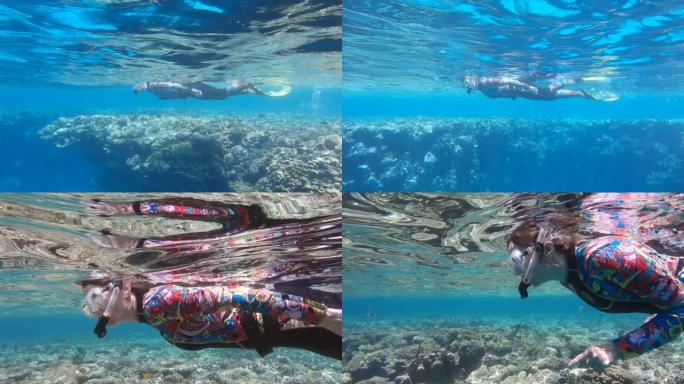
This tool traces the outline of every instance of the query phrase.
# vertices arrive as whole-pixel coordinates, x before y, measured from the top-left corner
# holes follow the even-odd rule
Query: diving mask
[[[529,296],[527,291],[531,284],[531,279],[534,268],[538,262],[540,257],[544,252],[544,245],[538,242],[533,245],[523,250],[513,249],[510,254],[510,258],[513,266],[514,273],[522,276],[518,289],[521,298],[524,299]]]
[[[118,300],[120,292],[120,283],[116,284],[111,282],[104,287],[92,287],[87,290],[81,309],[86,316],[94,317],[99,315],[99,319],[94,331],[99,338],[106,336],[106,326],[109,321],[113,307]]]

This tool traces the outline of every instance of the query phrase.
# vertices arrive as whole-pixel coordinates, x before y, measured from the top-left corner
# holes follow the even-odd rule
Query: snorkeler
[[[106,326],[126,322],[145,323],[157,329],[162,337],[179,348],[190,350],[209,348],[234,348],[255,349],[262,357],[272,352],[274,347],[287,347],[303,349],[332,358],[341,359],[341,310],[328,308],[324,305],[301,297],[259,289],[219,285],[205,286],[185,286],[166,284],[148,287],[135,287],[127,280],[111,280],[92,279],[80,281],[84,295],[82,310],[85,315],[99,318],[94,331],[99,338],[106,336]]]
[[[617,231],[623,224],[618,222],[615,231],[605,231],[618,233],[599,235],[589,240],[579,241],[576,234],[553,233],[528,220],[521,223],[512,231],[507,240],[507,247],[515,274],[522,276],[518,289],[522,298],[527,298],[529,286],[537,286],[548,281],[558,281],[577,295],[585,302],[603,312],[618,313],[640,312],[651,315],[640,327],[605,344],[591,347],[571,360],[570,365],[581,363],[592,365],[607,366],[616,361],[646,353],[677,338],[684,328],[684,259],[661,254],[648,245],[624,232]]]
[[[491,77],[463,76],[462,81],[469,94],[475,89],[480,91],[489,98],[508,98],[515,99],[519,97],[536,100],[552,100],[564,98],[585,98],[594,100],[609,101],[617,100],[617,96],[610,94],[592,94],[585,90],[581,90],[563,89],[566,87],[584,80],[589,80],[600,79],[590,77],[583,79],[555,78],[546,85],[539,85],[532,82],[535,77],[531,76],[527,78],[520,79],[513,77]]]
[[[186,99],[190,97],[205,100],[222,100],[232,96],[251,94],[263,96],[277,97],[286,95],[290,92],[290,87],[284,86],[278,91],[263,91],[251,83],[239,81],[230,81],[225,83],[225,87],[221,88],[214,87],[203,82],[181,83],[175,82],[141,81],[134,85],[134,93],[148,91],[154,94],[161,99]]]

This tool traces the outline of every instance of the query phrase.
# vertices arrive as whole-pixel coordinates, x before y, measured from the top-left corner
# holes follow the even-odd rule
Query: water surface
[[[341,308],[341,223],[340,194],[77,194],[0,194],[0,304],[1,312],[0,375],[3,381],[22,383],[74,382],[100,379],[118,383],[145,382],[152,380],[175,382],[194,380],[210,383],[222,383],[237,380],[278,383],[283,380],[339,382],[339,362],[307,352],[278,348],[274,354],[262,360],[254,351],[234,350],[208,350],[193,352],[180,350],[161,338],[153,328],[138,323],[113,326],[105,339],[99,339],[92,333],[96,319],[86,318],[80,312],[82,293],[78,280],[91,276],[132,279],[133,283],[201,285],[230,284],[264,288],[311,298],[334,308]],[[123,215],[103,208],[102,201],[112,204],[151,201],[190,201],[195,203],[257,205],[268,218],[280,221],[234,233],[218,219],[194,219],[186,217]]]
[[[678,2],[602,1],[427,1],[399,0],[378,4],[372,1],[354,0],[345,3],[343,131],[344,190],[373,192],[424,191],[447,192],[528,191],[657,191],[680,190],[684,182],[679,176],[683,173],[682,85],[681,56],[684,32],[684,11]],[[615,102],[600,102],[583,98],[548,101],[517,99],[489,99],[477,90],[468,95],[460,79],[464,76],[535,78],[536,85],[544,85],[555,79],[573,79],[579,82],[567,88],[597,93],[613,93],[620,98]]]

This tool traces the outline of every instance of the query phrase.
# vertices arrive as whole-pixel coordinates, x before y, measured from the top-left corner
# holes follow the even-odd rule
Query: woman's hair
[[[110,282],[115,279],[112,275],[102,271],[98,270],[93,270],[88,273],[86,277],[77,281],[76,283],[83,287],[90,285],[98,286],[102,286],[102,287],[106,285]]]
[[[578,226],[577,222],[568,221],[567,216],[562,219],[558,217],[551,221],[554,234],[551,239],[551,241],[556,251],[565,254],[574,253],[578,235]],[[531,220],[524,220],[516,225],[506,239],[506,244],[509,245],[511,244],[519,249],[525,249],[535,244],[541,228],[536,223]]]
[[[86,277],[76,282],[78,284],[83,288],[87,286],[96,286],[103,287],[110,283],[121,284],[124,279],[130,282],[132,291],[146,291],[154,285],[146,279],[138,275],[124,277],[111,274],[102,271],[96,270],[88,273]]]
[[[538,237],[539,231],[539,227],[531,221],[524,221],[516,225],[506,239],[506,244],[512,244],[516,247],[522,249],[526,248],[533,245]]]

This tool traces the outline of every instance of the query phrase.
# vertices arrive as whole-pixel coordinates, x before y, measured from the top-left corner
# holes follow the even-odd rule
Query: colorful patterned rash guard
[[[604,236],[577,246],[574,259],[568,258],[569,273],[568,278],[564,285],[575,292],[586,302],[602,311],[619,313],[632,312],[640,312],[652,314],[642,326],[612,341],[624,359],[650,351],[678,337],[684,326],[684,276],[682,259],[659,254],[649,247],[628,237],[620,236]]]
[[[229,242],[232,234],[243,232],[260,223],[253,223],[248,206],[236,205],[221,205],[192,200],[175,199],[162,199],[160,200],[147,200],[134,203],[133,208],[136,214],[146,216],[159,216],[197,220],[213,221],[223,224],[223,229],[210,236],[203,237],[193,234],[186,236],[174,236],[162,238],[141,239],[138,248],[154,248],[163,247],[170,251],[202,251],[210,248],[212,242],[220,242],[222,238]]]
[[[190,218],[236,221],[235,225],[249,226],[249,215],[245,206],[235,205],[223,206],[206,203],[200,203],[195,201],[153,200],[147,200],[134,203],[134,211],[140,215],[162,215],[172,217],[181,217]]]
[[[246,311],[256,314],[271,315],[279,329],[292,328],[317,324],[327,310],[324,305],[296,296],[263,290],[251,290],[243,287],[235,288],[219,286],[187,287],[169,284],[156,287],[150,290],[143,296],[142,315],[149,324],[157,329],[164,338],[174,344],[238,343],[248,339],[246,332],[240,321],[240,311]]]

